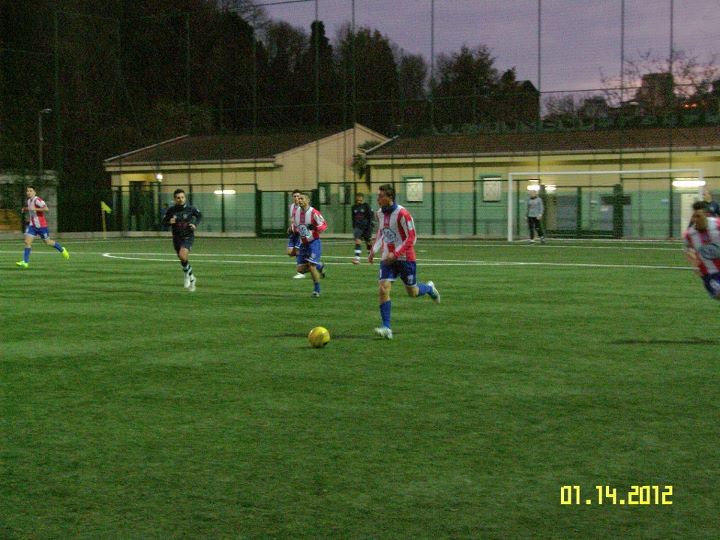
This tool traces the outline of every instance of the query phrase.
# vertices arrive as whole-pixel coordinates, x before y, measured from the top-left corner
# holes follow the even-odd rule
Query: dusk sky
[[[601,73],[616,78],[620,72],[621,0],[542,0],[542,35],[541,90],[546,91],[601,88]],[[458,51],[463,44],[472,47],[482,44],[488,46],[496,59],[495,66],[501,70],[516,67],[518,79],[529,79],[537,86],[538,73],[537,50],[537,0],[435,0],[435,53]],[[429,61],[431,48],[430,15],[430,0],[355,0],[355,24],[379,30],[408,53],[421,54]],[[720,50],[720,0],[674,0],[673,41],[675,47],[707,64]],[[651,50],[662,58],[667,58],[670,46],[670,0],[625,0],[625,57],[638,59],[638,52]],[[315,14],[315,1],[279,5],[268,5],[264,8],[269,18],[287,21],[308,31]],[[333,41],[342,22],[352,20],[351,0],[318,0],[319,18],[325,23],[327,35]],[[278,0],[259,0],[258,4],[271,3]]]

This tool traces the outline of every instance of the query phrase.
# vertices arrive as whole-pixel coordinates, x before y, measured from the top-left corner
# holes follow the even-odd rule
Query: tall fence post
[[[432,235],[435,236],[436,234],[436,203],[435,182],[434,179],[431,183],[431,213],[432,219],[431,217],[432,227]]]

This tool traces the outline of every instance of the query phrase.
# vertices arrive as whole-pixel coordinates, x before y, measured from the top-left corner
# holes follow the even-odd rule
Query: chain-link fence
[[[707,7],[701,0],[662,0],[653,8],[628,0],[583,5],[525,0],[472,2],[479,21],[492,20],[498,9],[517,12],[518,30],[500,35],[481,24],[469,47],[448,51],[446,38],[453,33],[454,8],[436,1],[395,0],[390,7],[371,0],[338,1],[207,2],[198,0],[180,4],[155,2],[59,8],[50,3],[10,3],[2,13],[7,31],[0,41],[0,170],[19,183],[51,177],[58,179],[59,228],[65,231],[98,230],[101,222],[96,212],[78,212],[77,208],[97,208],[100,200],[112,199],[118,206],[116,228],[127,230],[156,228],[166,186],[144,186],[136,193],[111,185],[102,160],[184,134],[285,134],[296,131],[320,135],[360,123],[386,135],[406,138],[460,134],[481,138],[488,133],[527,136],[524,149],[540,164],[547,153],[541,137],[554,133],[660,128],[669,131],[698,126],[720,126],[720,76],[710,48],[699,52],[689,49],[696,15]],[[506,204],[480,196],[485,189],[496,189],[479,175],[426,184],[423,202],[408,201],[423,233],[503,236]],[[281,203],[256,196],[263,186],[227,185],[237,193],[219,196],[198,187],[191,196],[206,210],[206,228],[215,231],[265,231],[264,219]],[[664,210],[682,196],[661,188],[652,196],[628,179],[625,191],[633,202],[631,237],[673,232],[678,213]],[[372,20],[380,9],[404,14],[425,51],[404,51],[405,34],[374,32]],[[514,58],[533,58],[534,65],[518,73],[510,62],[494,57],[494,46],[514,38]],[[351,178],[315,177],[315,186],[332,185],[329,197],[346,196],[338,186],[360,180],[354,172]],[[651,36],[645,31],[643,15],[649,9],[666,11]],[[581,215],[595,222],[602,200],[582,193],[577,196],[590,205]],[[629,137],[609,168],[622,168],[633,142]],[[602,72],[589,72],[601,52],[604,60]],[[222,162],[227,148],[212,148],[213,158]],[[677,149],[670,143],[666,153],[669,169]],[[579,32],[590,18],[603,23]],[[338,9],[345,25],[323,24],[338,17]],[[617,35],[607,52],[607,33]],[[347,230],[345,213],[336,220]],[[266,158],[258,147],[253,159]],[[559,201],[573,194],[557,193]],[[324,210],[335,213],[333,201]],[[199,163],[208,157],[198,152]]]

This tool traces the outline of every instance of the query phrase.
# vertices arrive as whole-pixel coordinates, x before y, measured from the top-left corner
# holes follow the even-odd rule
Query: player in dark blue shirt
[[[720,204],[716,201],[713,200],[712,194],[709,189],[706,188],[703,193],[704,197],[703,196],[704,200],[707,204],[706,209],[706,213],[711,217],[720,217]]]
[[[354,240],[354,253],[353,264],[359,264],[361,252],[361,240],[365,241],[367,251],[369,253],[372,247],[372,237],[373,219],[374,215],[369,205],[364,202],[364,195],[358,192],[355,197],[355,205],[352,206],[353,232]]]
[[[194,275],[188,259],[194,240],[194,234],[196,229],[202,218],[201,214],[198,209],[188,204],[184,190],[178,188],[173,194],[175,205],[167,209],[163,218],[162,225],[171,225],[174,248],[180,261],[185,277],[184,286],[191,292],[195,291],[196,285],[196,279]]]

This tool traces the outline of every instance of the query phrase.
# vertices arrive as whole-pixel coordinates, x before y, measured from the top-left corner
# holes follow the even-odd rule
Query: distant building
[[[516,230],[523,231],[522,210],[528,188],[541,189],[546,203],[546,227],[553,236],[601,235],[616,232],[617,219],[622,219],[622,234],[625,238],[666,238],[678,235],[688,222],[691,204],[698,196],[698,187],[682,182],[697,179],[697,173],[688,170],[702,170],[709,189],[716,193],[720,188],[720,130],[714,126],[687,128],[638,128],[622,130],[601,130],[461,135],[431,135],[412,138],[398,137],[369,151],[367,159],[375,186],[387,182],[395,184],[398,202],[412,208],[416,226],[421,234],[503,237],[508,229],[507,192],[509,174],[532,174],[537,176],[516,176],[515,193],[517,197]],[[613,202],[619,190],[622,194],[622,218],[618,218]],[[648,171],[621,175],[618,170]],[[664,172],[663,169],[683,169],[687,171]]]
[[[202,230],[215,232],[240,231],[261,233],[282,231],[286,227],[289,192],[296,187],[313,194],[319,204],[335,204],[339,216],[333,216],[334,209],[324,211],[325,218],[344,227],[343,205],[351,204],[354,191],[365,191],[365,181],[354,173],[352,163],[360,145],[373,141],[380,143],[387,141],[387,137],[357,123],[353,128],[337,132],[293,132],[272,134],[209,136],[182,136],[106,159],[103,166],[110,175],[114,196],[114,217],[117,229],[144,231],[158,229],[161,205],[172,201],[172,192],[178,188],[184,189],[192,202],[202,210],[204,215]]]
[[[674,79],[672,73],[650,73],[642,76],[641,87],[637,90],[635,98],[644,111],[654,113],[659,111],[671,109],[675,105],[674,84]]]

